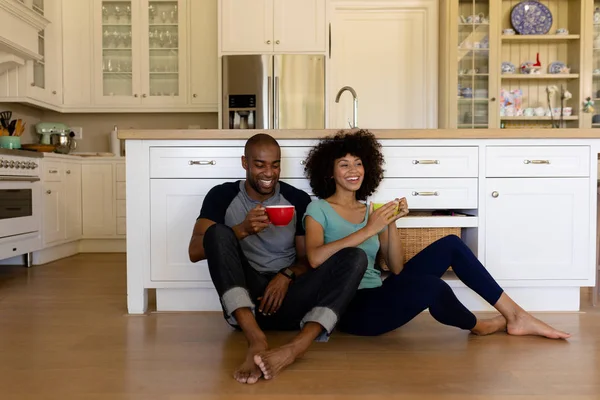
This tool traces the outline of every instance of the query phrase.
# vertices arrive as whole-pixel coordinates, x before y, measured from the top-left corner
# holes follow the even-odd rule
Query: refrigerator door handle
[[[272,85],[272,80],[271,76],[268,76],[267,80],[268,100],[268,108],[267,112],[268,116],[268,125],[265,129],[272,129],[271,122],[272,124],[273,118],[273,111],[272,107],[273,105],[272,92],[273,94]]]
[[[276,76],[274,79],[275,84],[274,85],[274,129],[279,129],[279,77]]]

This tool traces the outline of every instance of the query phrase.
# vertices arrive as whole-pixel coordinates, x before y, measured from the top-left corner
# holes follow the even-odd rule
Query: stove
[[[42,245],[41,235],[42,215],[42,208],[40,172],[40,153],[24,151],[0,149],[0,259],[4,259],[25,254],[29,256],[31,252],[41,249]]]

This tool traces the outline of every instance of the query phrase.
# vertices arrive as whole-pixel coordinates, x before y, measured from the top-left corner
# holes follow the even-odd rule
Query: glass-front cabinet
[[[490,13],[488,1],[466,0],[459,0],[458,9],[459,14],[456,20],[458,41],[457,46],[457,107],[456,124],[458,128],[488,128],[490,121],[490,95],[489,91],[490,73]]]
[[[96,45],[98,57],[96,61],[96,101],[103,104],[126,104],[130,105],[143,104],[148,105],[177,104],[186,102],[186,83],[187,79],[185,59],[185,41],[186,0],[96,0]]]
[[[497,84],[492,78],[497,72],[497,43],[496,14],[493,0],[441,0],[441,13],[449,25],[446,30],[448,35],[442,36],[440,46],[446,50],[441,53],[440,68],[442,68],[440,85],[444,88],[441,92],[440,105],[440,127],[467,129],[497,128]]]

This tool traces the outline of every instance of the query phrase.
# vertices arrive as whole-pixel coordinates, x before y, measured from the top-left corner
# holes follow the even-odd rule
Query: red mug
[[[268,216],[271,223],[276,226],[287,226],[293,218],[295,209],[294,205],[276,205],[272,206],[266,206],[266,212]]]

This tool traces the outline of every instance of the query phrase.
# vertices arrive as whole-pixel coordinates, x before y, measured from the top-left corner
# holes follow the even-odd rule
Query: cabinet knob
[[[71,172],[72,171],[68,170],[67,169],[66,174],[71,174]]]
[[[51,190],[47,190],[46,192],[47,194],[51,194],[52,193]]]
[[[57,94],[57,91],[52,91],[52,94],[55,95]]]
[[[495,191],[492,192],[492,197],[495,198],[499,197],[499,192]]]
[[[193,94],[193,97],[196,98],[197,98],[197,94]]]
[[[271,45],[269,44],[271,44],[271,40],[267,40],[266,43],[267,44]]]
[[[278,40],[274,43],[279,44],[280,44],[280,41]]]
[[[305,160],[301,160],[300,163],[300,165],[306,165],[306,161]]]
[[[490,100],[491,102],[495,102],[496,100],[495,96],[494,98],[493,96]]]
[[[148,96],[145,94],[143,94],[142,97],[145,98]]]
[[[33,87],[36,85],[34,84],[36,83],[32,82],[29,84]]]
[[[134,97],[137,98],[138,96],[138,94],[134,94]]]

